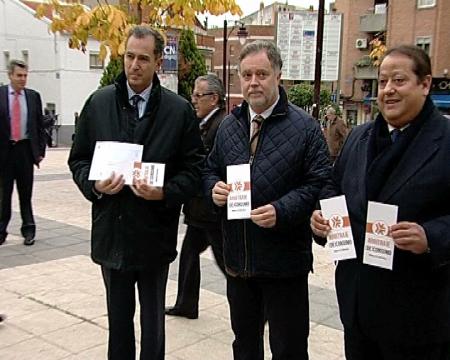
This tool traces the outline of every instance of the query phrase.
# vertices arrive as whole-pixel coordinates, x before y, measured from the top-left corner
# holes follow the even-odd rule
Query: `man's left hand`
[[[390,235],[393,237],[396,247],[403,250],[410,251],[415,254],[421,254],[426,252],[428,248],[428,241],[423,227],[416,223],[408,222],[400,222],[390,227]]]
[[[264,228],[271,228],[275,226],[276,222],[276,211],[273,205],[269,204],[257,208],[252,210],[251,213],[251,220],[257,225]]]
[[[135,195],[142,198],[146,200],[162,200],[164,197],[164,192],[162,187],[155,187],[139,181],[135,184],[130,186],[131,189]]]

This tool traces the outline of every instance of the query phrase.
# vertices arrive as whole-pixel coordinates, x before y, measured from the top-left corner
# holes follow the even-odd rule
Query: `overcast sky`
[[[253,13],[259,9],[260,1],[256,0],[236,0],[236,2],[241,8],[243,12],[243,16]],[[208,15],[208,27],[216,26],[223,27],[223,19],[232,20],[239,19],[239,17],[234,17],[229,14],[219,17]],[[315,10],[318,10],[319,0],[288,0],[288,5],[294,5],[309,8],[310,5],[313,5]],[[263,5],[267,6],[277,1],[276,0],[265,0]],[[325,0],[325,9],[328,10],[330,2],[333,0]],[[203,22],[204,16],[198,16]],[[285,3],[285,0],[280,0],[277,2]]]

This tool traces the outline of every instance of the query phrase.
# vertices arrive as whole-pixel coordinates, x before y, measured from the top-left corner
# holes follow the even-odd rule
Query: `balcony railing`
[[[371,14],[360,16],[360,24],[359,29],[361,32],[374,33],[386,31],[386,20],[387,18],[385,13],[380,13],[382,14]]]
[[[377,79],[378,77],[378,68],[373,66],[354,66],[354,78],[357,79]]]

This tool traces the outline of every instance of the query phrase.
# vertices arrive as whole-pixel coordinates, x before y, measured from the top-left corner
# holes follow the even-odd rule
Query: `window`
[[[422,49],[429,55],[430,55],[431,41],[431,37],[427,36],[429,37],[417,37],[416,40],[416,45]]]
[[[418,8],[422,8],[431,7],[436,5],[436,0],[417,0],[417,6]]]
[[[92,69],[103,69],[104,67],[104,61],[100,60],[99,56],[99,52],[90,51],[89,58],[89,68]]]
[[[28,64],[29,56],[28,50],[22,50],[22,58],[25,63]]]
[[[9,51],[4,51],[3,53],[4,55],[5,69],[7,69],[10,61],[10,55]]]

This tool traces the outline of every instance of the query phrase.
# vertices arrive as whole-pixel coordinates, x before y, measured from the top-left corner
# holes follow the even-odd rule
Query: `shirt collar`
[[[279,94],[275,102],[267,109],[260,114],[259,115],[263,117],[265,119],[267,119],[272,113],[274,109],[280,98],[280,96]],[[257,115],[258,115],[256,112],[254,112],[249,103],[249,107],[250,121]]]
[[[152,83],[150,83],[150,85],[140,93],[137,95],[140,95],[144,100],[144,102],[147,102],[150,96],[151,89],[152,87]],[[127,80],[126,85],[127,85],[128,97],[129,101],[131,101],[131,98],[135,95],[137,94],[130,86]]]
[[[8,94],[14,95],[16,92],[12,86],[10,85],[12,84],[8,84]],[[23,95],[24,93],[24,89],[21,90],[19,95]]]
[[[394,127],[388,123],[387,122],[389,133],[391,133],[394,129],[398,129]],[[398,130],[402,131],[406,129],[406,128],[410,126],[410,123],[407,124]]]

